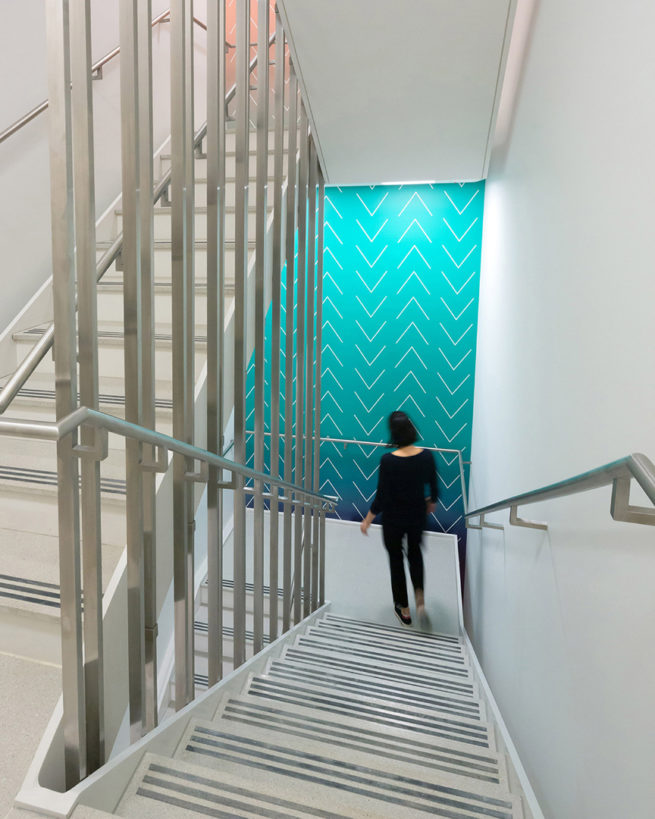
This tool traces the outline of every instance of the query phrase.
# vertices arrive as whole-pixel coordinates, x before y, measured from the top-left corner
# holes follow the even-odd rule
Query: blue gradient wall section
[[[470,454],[484,186],[483,182],[462,184],[339,188],[326,188],[323,312],[321,437],[386,442],[388,414],[402,408],[413,418],[426,445],[462,451],[465,462]],[[362,519],[375,493],[377,465],[384,449],[324,442],[321,446],[321,489],[340,497],[337,514],[344,519]],[[463,535],[462,494],[457,454],[440,454],[437,459],[440,499],[429,528]],[[253,372],[250,366],[247,390],[252,401]],[[266,356],[270,360],[270,315]],[[252,430],[252,404],[248,424]]]

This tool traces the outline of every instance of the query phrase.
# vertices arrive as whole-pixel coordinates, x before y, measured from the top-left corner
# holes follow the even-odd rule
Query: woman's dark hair
[[[416,428],[407,414],[401,411],[396,411],[391,413],[388,420],[391,439],[390,444],[397,447],[403,447],[410,446],[418,440],[419,436]]]

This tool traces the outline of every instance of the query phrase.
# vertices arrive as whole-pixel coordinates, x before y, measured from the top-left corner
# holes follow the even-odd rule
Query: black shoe
[[[400,621],[403,625],[411,625],[412,621],[410,616],[404,616],[401,611],[402,607],[397,605],[394,606],[394,611],[396,615]]]

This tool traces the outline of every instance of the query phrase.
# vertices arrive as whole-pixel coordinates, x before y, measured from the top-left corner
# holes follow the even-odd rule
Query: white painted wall
[[[46,112],[0,146],[0,284],[3,296],[0,302],[0,331],[8,324],[51,273],[49,164],[47,136],[47,116]],[[48,97],[45,21],[45,0],[3,0],[0,33],[0,75],[5,79],[0,85],[0,131],[4,129]],[[94,83],[96,178],[96,210],[98,217],[121,191],[120,157],[121,149],[119,111],[120,57],[105,67],[103,79]],[[153,29],[154,145],[159,146],[170,132],[170,80],[169,25],[163,24]],[[92,0],[93,60],[98,60],[118,45],[118,0]],[[197,86],[195,101],[197,127],[205,120],[205,32],[195,26]],[[170,6],[165,0],[153,0],[153,17]],[[206,19],[205,2],[197,2],[195,12],[200,19]]]
[[[495,151],[487,184],[480,299],[473,445],[472,502],[473,508],[574,475],[639,450],[655,461],[655,287],[652,216],[655,172],[651,157],[655,136],[655,110],[650,102],[655,72],[650,35],[655,26],[655,5],[629,0],[620,8],[587,0],[519,3],[519,14],[535,16],[517,21],[526,43],[525,63],[510,58],[508,88],[517,95],[499,116],[499,132],[505,140]],[[655,682],[655,599],[652,580],[655,569],[655,529],[612,522],[609,513],[610,489],[523,509],[524,516],[549,522],[548,534],[517,529],[469,535],[465,612],[472,640],[544,810],[550,819],[652,818],[655,801],[655,712],[651,706]],[[518,82],[510,73],[523,68]]]

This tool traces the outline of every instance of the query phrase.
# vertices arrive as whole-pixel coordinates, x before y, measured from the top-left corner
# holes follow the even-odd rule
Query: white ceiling
[[[515,0],[290,0],[278,0],[328,183],[345,185],[419,181],[467,181],[485,178]]]

